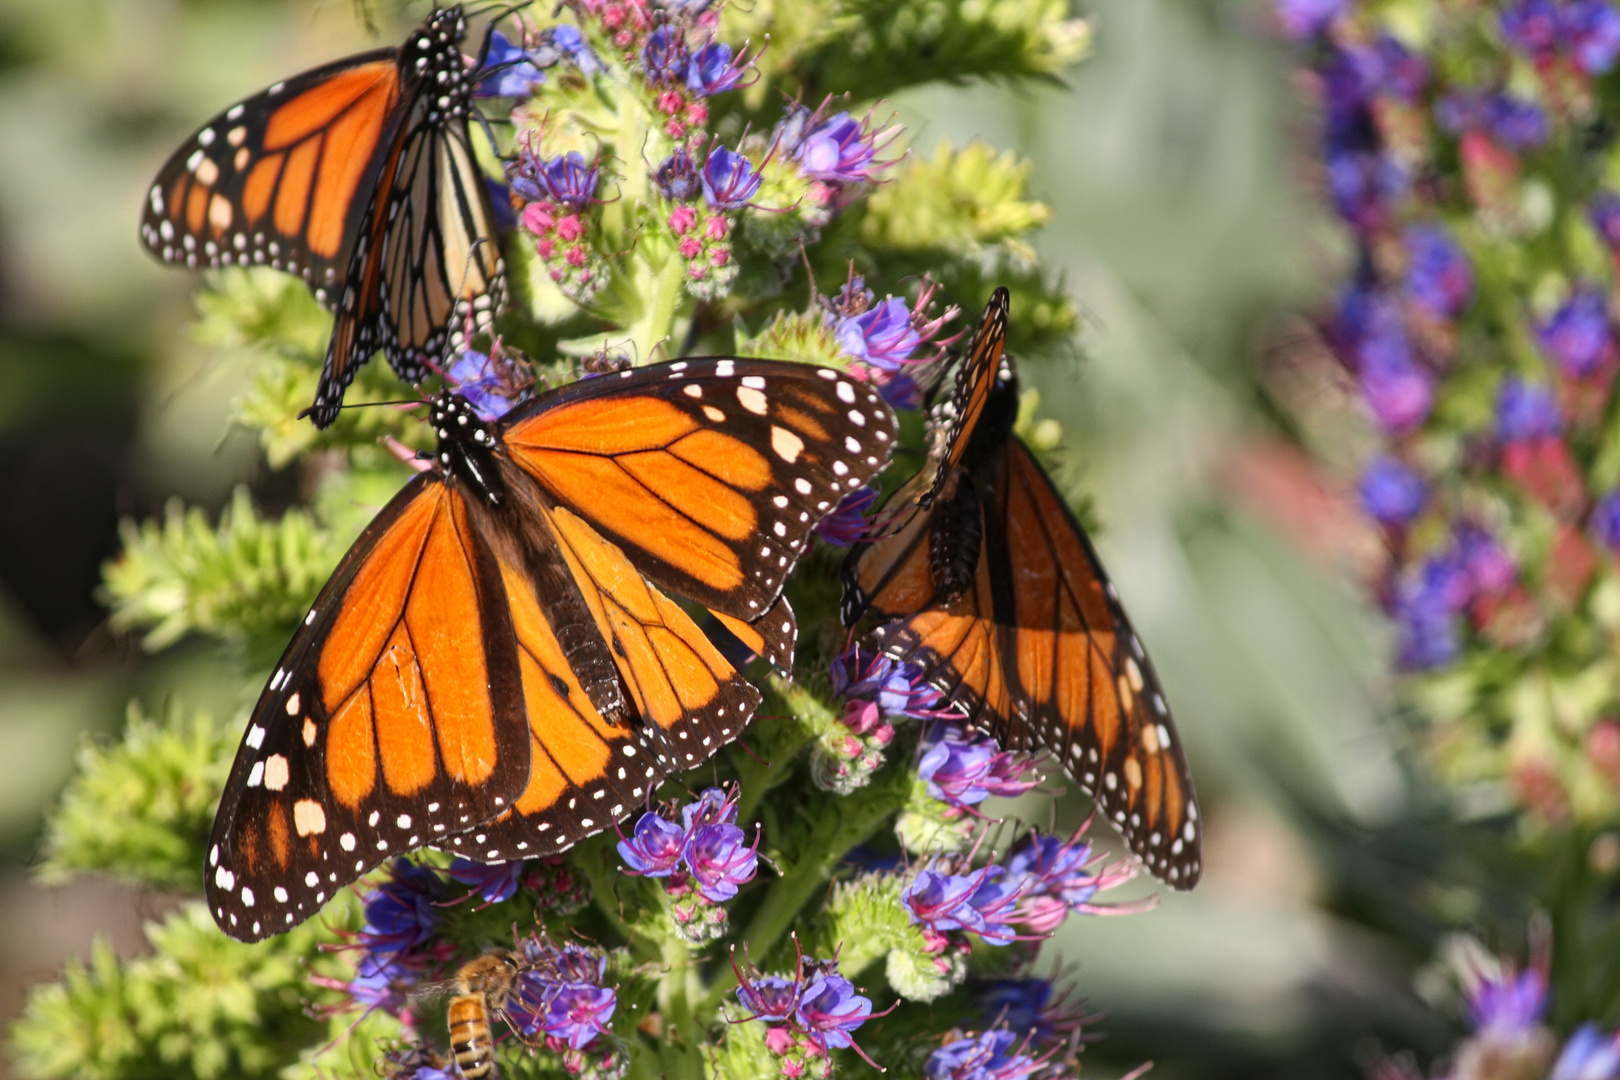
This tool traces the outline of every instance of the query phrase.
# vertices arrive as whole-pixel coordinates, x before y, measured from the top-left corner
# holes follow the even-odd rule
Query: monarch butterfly
[[[895,434],[894,415],[872,390],[834,371],[790,362],[715,358],[678,361],[585,379],[540,396],[494,423],[483,422],[465,398],[447,389],[431,405],[438,443],[430,469],[412,479],[361,534],[310,608],[253,710],[216,815],[206,865],[208,905],[227,934],[249,942],[282,931],[313,914],[336,891],[390,856],[428,844],[491,863],[554,853],[614,823],[673,771],[695,766],[740,733],[761,698],[664,590],[692,599],[780,669],[790,667],[797,626],[780,588],[818,521],[884,466]]]
[[[314,403],[305,412],[319,428],[332,423],[355,372],[380,347],[402,380],[415,384],[431,371],[433,362],[462,343],[469,321],[477,332],[487,331],[502,300],[504,275],[489,196],[470,142],[473,79],[460,49],[467,23],[460,7],[438,8],[400,47],[369,51],[305,72],[234,105],[207,123],[169,158],[148,193],[142,227],[143,244],[164,261],[194,267],[267,265],[302,277],[336,317]]]
[[[1009,747],[1049,749],[1070,778],[1083,785],[1153,873],[1175,888],[1192,888],[1201,873],[1201,835],[1192,783],[1158,679],[1088,538],[1032,453],[1012,432],[1018,409],[1017,377],[1004,351],[1009,293],[995,290],[954,386],[952,424],[942,440],[933,474],[925,467],[891,501],[902,510],[891,534],[856,544],[844,563],[843,621],[850,627],[868,613],[876,617],[875,645],[891,657],[921,664],[927,680],[954,697],[972,723],[987,728]]]

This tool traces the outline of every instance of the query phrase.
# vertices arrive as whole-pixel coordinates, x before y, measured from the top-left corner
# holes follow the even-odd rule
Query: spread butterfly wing
[[[1010,299],[1007,288],[999,287],[992,294],[958,373],[949,405],[951,420],[944,439],[944,447],[933,482],[917,504],[926,510],[940,495],[947,480],[966,453],[995,386],[1005,346]]]
[[[303,920],[348,883],[385,859],[484,822],[510,807],[529,776],[529,741],[524,726],[522,678],[502,571],[488,543],[471,526],[463,499],[434,475],[414,479],[367,528],[323,590],[261,696],[232,768],[215,822],[206,868],[208,904],[223,929],[240,940],[258,940]]]
[[[620,820],[630,809],[647,800],[669,773],[697,766],[737,736],[759,705],[760,693],[733,669],[680,607],[644,579],[623,553],[567,507],[547,512],[547,527],[556,541],[630,695],[635,718],[619,725],[602,718],[571,667],[556,633],[529,589],[519,588],[517,571],[503,565],[509,584],[531,739],[529,782],[507,814],[451,841],[453,851],[481,861],[508,860],[558,852]]]
[[[236,104],[207,123],[170,157],[147,194],[141,233],[145,246],[164,261],[194,267],[265,265],[303,277],[324,303],[332,303],[396,119],[401,88],[395,48],[361,54],[303,73]]]
[[[579,381],[510,419],[504,436],[512,456],[554,500],[569,506],[653,583],[708,607],[775,661],[792,654],[792,613],[779,598],[785,577],[807,545],[816,523],[883,468],[894,439],[894,415],[873,389],[833,370],[786,362],[736,359],[693,359]]]

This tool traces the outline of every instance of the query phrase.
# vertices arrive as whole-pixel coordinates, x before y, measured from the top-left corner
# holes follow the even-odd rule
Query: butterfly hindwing
[[[506,592],[494,553],[471,523],[462,496],[435,476],[423,476],[409,484],[372,523],[340,565],[287,650],[253,712],[216,817],[206,872],[209,904],[221,926],[241,940],[256,940],[301,921],[341,888],[387,858],[474,826],[506,810],[522,789],[529,771],[520,674]]]

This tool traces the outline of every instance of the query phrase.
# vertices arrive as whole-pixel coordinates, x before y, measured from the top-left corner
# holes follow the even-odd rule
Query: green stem
[[[661,942],[665,971],[658,988],[658,1007],[666,1025],[661,1045],[662,1076],[667,1080],[701,1080],[704,1074],[702,1048],[705,1043],[705,1033],[692,1004],[704,997],[698,966],[694,963],[689,945],[673,930],[675,919],[670,898],[661,890],[666,923],[670,929]]]

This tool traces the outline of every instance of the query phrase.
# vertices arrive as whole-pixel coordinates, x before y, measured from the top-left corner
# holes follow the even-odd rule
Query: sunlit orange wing
[[[505,811],[521,793],[530,773],[522,681],[503,577],[487,541],[471,528],[463,497],[431,473],[411,481],[364,532],[314,604],[256,705],[226,786],[209,847],[206,888],[209,904],[221,926],[240,940],[257,940],[302,921],[351,880],[393,856],[474,826]]]
[[[508,420],[504,439],[513,458],[557,502],[568,506],[622,551],[637,570],[663,588],[711,608],[731,628],[779,663],[792,655],[792,612],[779,598],[784,579],[808,543],[815,523],[875,475],[887,461],[895,430],[893,413],[873,389],[836,371],[788,362],[734,359],[694,359],[582,380],[543,398]]]

